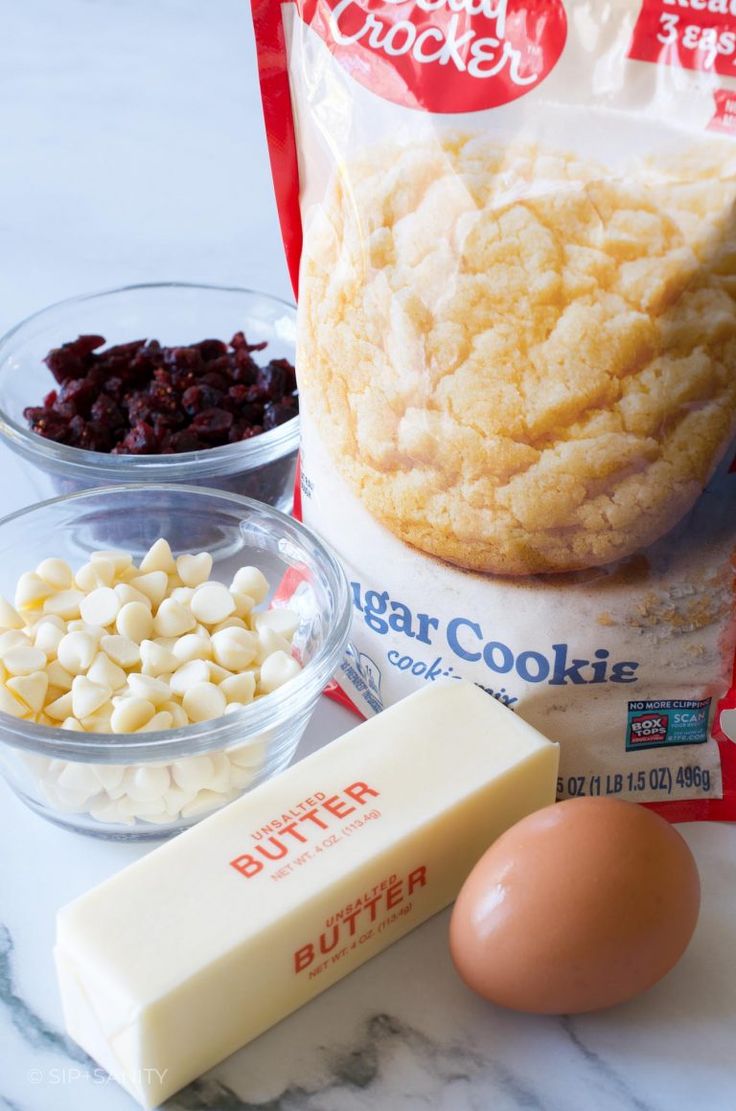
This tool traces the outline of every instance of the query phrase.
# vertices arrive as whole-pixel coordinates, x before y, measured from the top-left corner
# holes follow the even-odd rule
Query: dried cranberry
[[[182,395],[181,403],[185,411],[193,417],[205,410],[219,408],[224,396],[223,392],[206,385],[202,386],[197,385],[190,388]]]
[[[76,379],[66,379],[62,385],[55,405],[57,412],[71,417],[77,415],[88,416],[90,407],[96,395],[94,385],[86,377]]]
[[[202,365],[202,374],[218,373],[230,377],[232,373],[231,360],[230,356],[228,354],[211,360]]]
[[[236,352],[235,362],[235,366],[233,370],[233,377],[236,382],[248,385],[253,384],[257,381],[258,373],[258,368],[255,362],[245,350]]]
[[[268,430],[276,427],[295,417],[295,412],[294,408],[281,402],[270,402],[264,407],[263,426],[264,430]]]
[[[210,445],[217,445],[226,442],[229,430],[233,423],[233,415],[225,410],[217,408],[210,408],[198,413],[193,419],[190,427],[193,432]]]
[[[211,371],[201,376],[199,381],[202,386],[208,386],[213,389],[224,393],[228,390],[230,383],[227,376],[223,373]]]
[[[107,394],[100,394],[91,407],[90,415],[93,420],[107,425],[112,431],[117,431],[125,427],[126,420],[122,410]]]
[[[171,367],[181,370],[189,370],[195,372],[201,368],[202,364],[202,357],[200,352],[194,348],[190,347],[163,348],[164,363],[167,367]]]
[[[84,428],[79,437],[79,446],[88,450],[105,453],[110,453],[114,444],[114,437],[110,428],[102,422],[93,420],[86,423]]]
[[[60,383],[69,378],[80,378],[85,375],[89,367],[89,357],[94,350],[105,342],[103,337],[90,335],[80,337],[75,341],[63,344],[60,348],[53,349],[49,352],[44,361],[51,371],[55,379]]]
[[[75,415],[68,421],[67,441],[70,445],[81,447],[84,435],[86,424],[84,418],[80,415]]]
[[[133,426],[119,446],[119,450],[128,454],[157,454],[159,449],[159,442],[154,430],[148,423],[143,421]]]
[[[199,351],[204,361],[210,361],[227,354],[227,345],[222,341],[215,339],[207,339],[191,345]]]
[[[232,338],[229,345],[234,349],[244,349],[249,352],[264,350],[268,345],[266,340],[256,344],[249,344],[243,332],[239,330]]]
[[[156,340],[138,340],[97,351],[105,345],[103,337],[88,335],[50,351],[45,361],[62,388],[48,392],[43,406],[27,408],[24,414],[32,431],[50,439],[91,450],[121,454],[151,454],[193,451],[250,438],[293,417],[299,411],[294,369],[286,359],[274,359],[260,370],[250,353],[265,348],[265,343],[249,344],[243,332],[238,332],[229,346],[219,340],[207,339],[189,346],[165,348]]]
[[[187,452],[201,450],[207,446],[194,432],[189,429],[185,429],[173,434],[170,438],[170,448],[172,452],[177,453]]]
[[[150,400],[146,394],[142,393],[138,393],[131,396],[127,402],[128,419],[131,426],[133,426],[140,422],[149,422],[152,418],[154,410]]]

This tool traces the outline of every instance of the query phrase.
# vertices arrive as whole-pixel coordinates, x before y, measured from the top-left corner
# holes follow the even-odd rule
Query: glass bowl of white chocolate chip
[[[162,484],[121,486],[90,490],[39,504],[0,520],[0,767],[15,793],[41,815],[77,831],[118,839],[158,838],[182,830],[288,765],[321,692],[341,662],[351,621],[348,585],[336,557],[307,529],[276,509],[240,496],[204,488]]]

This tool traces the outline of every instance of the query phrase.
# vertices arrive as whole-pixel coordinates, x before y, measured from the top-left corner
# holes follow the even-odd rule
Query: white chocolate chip
[[[60,728],[69,731],[80,732],[84,733],[85,731],[83,725],[75,717],[71,716],[62,721]]]
[[[91,665],[97,653],[97,642],[88,632],[74,631],[66,634],[59,643],[57,650],[57,659],[64,669],[74,675],[78,675],[87,671]]]
[[[209,665],[210,681],[215,684],[219,685],[223,681],[231,677],[233,673],[229,670],[212,661],[209,661]]]
[[[150,675],[155,676],[172,673],[178,667],[179,662],[171,650],[157,644],[152,640],[142,640],[140,647],[142,665],[141,669],[144,675]]]
[[[4,657],[7,652],[18,647],[25,647],[29,645],[29,640],[26,633],[16,630],[9,630],[0,634],[0,658]]]
[[[10,649],[3,654],[3,664],[8,673],[15,676],[26,675],[45,668],[47,663],[47,658],[41,650],[27,643],[26,645],[18,645]]]
[[[140,568],[141,572],[164,572],[168,575],[176,572],[176,563],[174,559],[168,542],[163,538],[158,538],[140,562]]]
[[[201,682],[195,684],[187,690],[182,699],[183,708],[192,722],[202,722],[221,716],[224,712],[227,702],[225,695],[211,682]]]
[[[285,652],[279,650],[267,657],[261,666],[258,686],[260,691],[264,693],[270,693],[283,685],[302,671],[299,663],[291,656]]]
[[[205,634],[189,633],[179,638],[172,648],[172,652],[180,662],[185,663],[195,659],[206,660],[212,658],[212,647],[209,635]]]
[[[160,707],[171,699],[171,692],[169,684],[152,676],[133,673],[127,677],[128,688],[133,696],[149,700],[156,707]]]
[[[151,636],[153,632],[153,618],[151,613],[142,602],[130,602],[122,606],[117,618],[116,625],[117,633],[139,644]]]
[[[117,583],[114,587],[115,592],[119,599],[121,606],[131,602],[139,602],[143,604],[150,610],[152,609],[152,603],[150,598],[141,591],[137,589],[129,583]]]
[[[153,606],[158,606],[168,593],[168,579],[165,572],[159,570],[155,570],[139,576],[132,580],[130,585],[150,599]]]
[[[46,672],[50,688],[56,688],[64,691],[71,690],[73,679],[73,674],[68,671],[63,666],[57,659],[47,665]]]
[[[108,703],[101,707],[98,711],[82,719],[81,722],[86,732],[91,732],[107,734],[112,733],[111,720],[113,706]]]
[[[196,589],[191,601],[191,611],[197,620],[207,625],[215,625],[229,617],[235,610],[235,603],[228,590],[222,583],[212,581],[205,583]]]
[[[31,712],[38,713],[43,709],[47,694],[49,683],[47,673],[43,671],[37,671],[28,675],[13,677],[8,680],[7,687]]]
[[[269,629],[290,640],[293,636],[300,623],[300,617],[296,612],[284,607],[279,607],[260,613],[253,614],[253,627],[258,633],[262,629]]]
[[[119,806],[114,800],[104,799],[101,801],[96,801],[90,806],[89,811],[91,817],[100,822],[109,825],[114,825],[123,823],[132,824],[133,819],[128,817],[125,818],[121,815]]]
[[[66,790],[76,792],[84,796],[85,800],[89,799],[99,793],[100,787],[96,774],[92,765],[74,761],[69,761],[59,774],[57,781],[58,786]]]
[[[129,698],[120,700],[113,710],[111,721],[112,730],[116,733],[134,733],[154,717],[155,707],[149,700],[138,698]]]
[[[82,619],[89,624],[105,627],[113,623],[121,608],[121,602],[115,591],[110,586],[99,587],[88,594],[80,604],[80,611]]]
[[[62,591],[46,599],[43,605],[44,613],[57,615],[67,620],[71,620],[80,617],[80,605],[84,598],[84,594],[80,590],[71,589]]]
[[[16,610],[4,597],[0,596],[0,629],[22,629],[25,623],[23,619]]]
[[[99,560],[90,562],[79,568],[74,577],[74,584],[85,593],[89,593],[99,587],[111,587],[115,580],[115,569],[112,563],[108,561]]]
[[[101,561],[112,563],[117,576],[131,566],[133,561],[130,553],[122,550],[114,550],[104,550],[93,552],[90,558],[92,562]]]
[[[161,602],[154,621],[154,630],[157,635],[165,637],[179,637],[191,631],[196,624],[196,620],[189,609],[172,598],[168,598]]]
[[[173,781],[179,788],[185,791],[197,791],[203,782],[207,782],[212,776],[214,767],[211,757],[207,755],[197,755],[172,762],[171,773]]]
[[[28,714],[28,710],[26,706],[13,696],[12,692],[3,686],[0,686],[0,711],[18,718],[23,718]]]
[[[155,801],[160,799],[170,786],[170,775],[168,767],[159,765],[143,764],[135,768],[130,769],[126,775],[126,788],[129,798],[137,802]]]
[[[157,815],[166,816],[166,805],[163,798],[141,799],[134,799],[128,793],[117,802],[121,813],[133,819],[138,819],[148,821],[154,820]]]
[[[36,608],[54,593],[54,589],[46,583],[34,572],[24,572],[19,578],[16,588],[14,601],[17,610],[26,610]]]
[[[107,686],[113,691],[117,691],[126,684],[127,678],[126,672],[114,662],[103,650],[96,655],[87,673],[87,678],[96,683]]]
[[[221,622],[211,628],[211,633],[213,634],[231,628],[248,629],[247,623],[241,618],[235,615],[234,615]]]
[[[263,628],[258,631],[258,637],[259,645],[256,659],[256,663],[260,665],[268,656],[277,651],[280,650],[290,654],[291,646],[288,640],[270,628]]]
[[[107,791],[113,790],[122,783],[125,771],[125,767],[121,765],[94,764],[93,766],[95,774],[101,786]]]
[[[180,556],[176,561],[176,571],[185,587],[195,587],[204,583],[208,580],[212,570],[213,562],[212,556],[208,553],[204,552],[195,555],[188,554]]]
[[[193,800],[197,792],[197,788],[184,789],[173,784],[166,793],[165,797],[166,809],[169,818],[176,818],[183,807]]]
[[[199,791],[193,800],[182,808],[181,813],[184,818],[192,817],[205,812],[221,807],[230,801],[234,796],[234,792],[220,793],[205,789]]]
[[[67,632],[83,632],[88,634],[97,644],[103,636],[107,634],[104,627],[86,622],[80,618],[68,622],[66,629]]]
[[[171,713],[164,710],[159,710],[149,722],[138,730],[138,732],[147,732],[162,731],[170,729],[173,725],[173,717]]]
[[[55,590],[62,590],[71,588],[73,584],[73,574],[69,565],[64,560],[57,558],[49,558],[42,561],[35,570],[38,577]]]
[[[171,589],[170,598],[189,608],[194,592],[193,588],[185,586],[182,586]]]
[[[58,721],[62,721],[72,715],[72,695],[71,689],[54,701],[46,705],[45,709],[45,713],[51,718]]]
[[[253,700],[256,688],[256,678],[253,671],[247,671],[224,679],[219,685],[219,688],[226,697],[229,703],[247,704]]]
[[[125,669],[133,667],[140,662],[140,649],[138,644],[128,637],[120,635],[106,635],[100,639],[100,647],[114,663]]]
[[[249,595],[257,605],[266,599],[269,591],[269,584],[263,573],[257,568],[253,566],[244,566],[237,571],[230,586],[233,592]]]
[[[170,677],[169,685],[172,692],[182,696],[193,686],[199,683],[207,683],[210,679],[210,667],[207,661],[200,659],[194,659],[178,667]]]
[[[162,704],[161,710],[167,710],[171,715],[171,725],[172,729],[181,729],[182,725],[189,725],[189,719],[185,710],[178,702],[166,702]]]
[[[232,765],[231,770],[231,784],[234,789],[242,790],[250,785],[255,778],[257,771],[251,768],[242,767],[237,765]]]
[[[265,762],[266,748],[266,742],[262,739],[257,739],[227,750],[227,755],[233,765],[259,771]]]
[[[217,664],[234,672],[244,670],[255,660],[258,650],[258,637],[253,633],[243,628],[231,627],[213,633],[211,640],[214,659]]]
[[[249,595],[241,592],[231,591],[231,595],[235,603],[235,614],[242,619],[247,621],[256,603],[254,599]]]
[[[38,623],[34,631],[34,643],[36,647],[42,650],[49,660],[57,656],[58,646],[66,633],[61,619],[55,619],[50,615]],[[59,628],[53,621],[58,620],[63,627]]]
[[[73,715],[80,720],[88,717],[109,701],[112,695],[112,691],[110,687],[93,682],[83,675],[78,675],[73,679],[72,690],[72,703]]]

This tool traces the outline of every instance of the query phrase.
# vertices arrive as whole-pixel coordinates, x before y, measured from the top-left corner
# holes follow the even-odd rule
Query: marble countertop
[[[4,6],[0,77],[0,124],[5,162],[0,184],[0,332],[34,309],[66,296],[131,282],[172,278],[252,285],[289,296],[268,174],[246,0],[26,0]],[[416,1111],[693,1111],[732,1111],[736,1106],[736,935],[736,827],[693,825],[683,829],[702,869],[703,912],[694,941],[680,965],[665,981],[637,1001],[594,1016],[552,1019],[515,1015],[489,1006],[466,990],[452,969],[446,944],[447,914],[439,915],[171,1100],[175,1111]],[[64,1036],[51,959],[55,909],[148,849],[87,839],[56,828],[25,809],[2,783],[0,790],[0,1111],[132,1111],[135,1104]],[[37,497],[32,475],[4,450],[0,454],[0,513],[10,512]],[[299,751],[300,757],[345,730],[355,719],[326,700],[319,708]]]

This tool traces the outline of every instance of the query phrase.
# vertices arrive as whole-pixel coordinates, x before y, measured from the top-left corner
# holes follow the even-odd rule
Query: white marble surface
[[[126,282],[171,278],[252,284],[282,295],[289,294],[268,178],[246,0],[4,0],[0,46],[0,290],[0,330],[53,299]],[[698,932],[683,962],[664,982],[638,1001],[598,1015],[556,1020],[513,1015],[488,1006],[467,991],[452,970],[446,944],[447,915],[440,915],[170,1101],[178,1111],[412,1111],[431,1107],[446,1111],[725,1111],[736,1109],[736,828],[699,825],[684,829],[701,865],[705,902]],[[3,785],[0,789],[0,1111],[132,1111],[133,1102],[64,1038],[51,961],[54,909],[136,857],[143,849],[89,840],[57,829],[24,809]],[[32,485],[4,450],[0,455],[0,510],[5,513],[32,499]],[[326,702],[319,710],[299,753],[322,744],[353,720]]]

